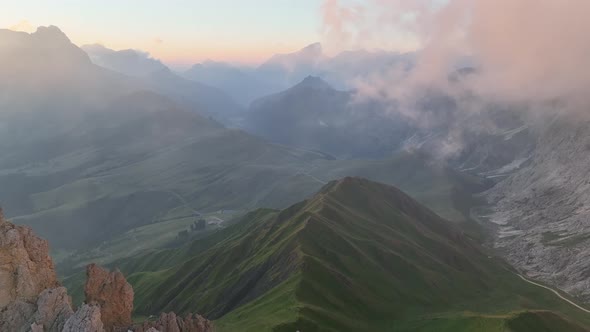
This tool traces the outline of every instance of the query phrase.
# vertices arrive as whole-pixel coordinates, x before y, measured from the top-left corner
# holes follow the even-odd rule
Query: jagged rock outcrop
[[[104,328],[103,324],[101,320],[101,308],[97,305],[93,305],[83,304],[76,312],[76,313],[69,318],[65,324],[62,332],[78,332],[82,331],[87,332],[103,332]]]
[[[172,312],[170,313],[162,313],[157,321],[150,322],[146,322],[139,326],[133,328],[133,332],[152,332],[156,331],[163,332],[210,332],[214,330],[210,321],[199,315],[188,314],[184,319]]]
[[[87,266],[87,279],[85,289],[86,303],[99,305],[100,309],[102,322],[106,331],[114,331],[131,326],[132,322],[131,316],[133,309],[133,301],[134,295],[132,286],[126,280],[122,273],[117,270],[110,272],[94,264]]]
[[[0,315],[0,331],[26,331],[27,327],[33,324],[32,319],[35,313],[35,305],[21,300],[18,300],[11,303],[3,309]]]
[[[4,219],[0,210],[0,331],[31,331],[60,332],[65,322],[72,313],[71,302],[64,287],[60,287],[49,252],[47,241],[35,236],[30,228],[14,225]]]
[[[131,316],[133,308],[133,289],[119,270],[110,272],[94,264],[87,266],[87,280],[85,288],[86,302],[74,313],[66,288],[60,286],[49,253],[47,241],[35,236],[30,228],[14,225],[4,219],[0,208],[0,331],[21,332],[114,332],[131,330],[145,332],[208,332],[213,330],[211,322],[198,315],[189,315],[182,319],[173,313],[162,314],[157,321],[133,327]]]
[[[74,313],[72,309],[71,300],[65,287],[60,287],[53,289],[46,289],[41,293],[37,302],[37,311],[35,312],[34,319],[35,324],[42,327],[44,331],[62,331],[65,323]]]
[[[52,260],[49,255],[49,250],[47,241],[35,236],[30,228],[11,224],[0,216],[0,309],[4,308],[13,302],[19,300],[31,303],[35,303],[39,295],[44,289],[59,287]]]

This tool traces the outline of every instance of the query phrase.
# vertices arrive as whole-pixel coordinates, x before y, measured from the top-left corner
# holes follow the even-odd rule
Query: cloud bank
[[[587,33],[590,29],[590,1],[576,0],[367,0],[351,5],[349,0],[325,0],[322,8],[324,41],[343,48],[368,47],[391,37],[394,49],[399,36],[406,36],[405,40],[416,40],[416,61],[411,69],[393,66],[384,68],[370,76],[357,81],[358,99],[378,99],[389,104],[392,111],[400,112],[426,130],[448,126],[439,148],[441,157],[457,156],[468,143],[464,141],[467,132],[488,133],[501,130],[489,115],[491,109],[505,108],[529,118],[546,112],[565,111],[572,113],[588,114],[590,110],[590,71],[587,67],[590,43]],[[466,59],[476,70],[460,72],[456,70],[465,66]],[[399,48],[403,50],[408,46],[404,44]]]
[[[461,56],[471,56],[478,63],[478,74],[469,82],[470,87],[482,95],[514,101],[530,100],[541,101],[561,99],[576,107],[588,104],[588,95],[585,91],[590,83],[590,72],[587,68],[587,58],[590,53],[590,38],[586,35],[590,28],[590,21],[587,16],[590,11],[590,2],[583,0],[518,0],[450,0],[445,2],[428,0],[367,0],[361,4],[349,6],[338,0],[326,0],[323,7],[324,37],[332,43],[340,43],[346,46],[386,39],[389,32],[396,29],[399,34],[412,35],[419,43],[419,55],[416,67],[403,81],[406,88],[436,84],[444,84],[453,65]],[[389,87],[399,87],[399,82],[387,82],[387,78],[381,77],[381,84],[390,83]]]

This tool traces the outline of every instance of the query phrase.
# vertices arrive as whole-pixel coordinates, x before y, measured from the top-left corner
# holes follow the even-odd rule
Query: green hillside
[[[114,263],[127,274],[136,291],[136,315],[150,315],[161,311],[198,312],[216,320],[219,331],[373,331],[377,330],[406,331],[527,331],[528,327],[547,327],[548,331],[555,330],[552,326],[567,330],[576,325],[567,320],[574,320],[585,326],[590,323],[590,316],[569,305],[550,292],[524,282],[500,261],[487,255],[477,244],[454,225],[439,217],[396,188],[356,178],[347,178],[327,184],[313,197],[282,211],[260,210],[249,214],[240,222],[205,239],[179,249],[170,249]],[[547,314],[538,310],[550,310],[556,312]]]

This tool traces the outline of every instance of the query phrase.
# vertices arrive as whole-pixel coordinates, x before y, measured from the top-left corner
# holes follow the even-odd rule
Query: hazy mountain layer
[[[354,87],[354,83],[386,70],[403,72],[411,68],[415,60],[415,53],[403,54],[381,51],[374,52],[362,51],[347,51],[332,57],[326,56],[320,43],[314,43],[298,51],[284,54],[275,54],[259,66],[255,67],[238,67],[228,64],[209,61],[197,64],[182,74],[186,78],[221,89],[246,106],[259,98],[285,90],[299,83],[306,77],[311,75],[320,77],[339,89],[350,89]]]
[[[94,63],[100,66],[135,78],[137,84],[147,89],[166,95],[187,109],[196,111],[203,115],[209,116],[225,124],[232,124],[234,119],[242,113],[243,109],[233,101],[231,97],[220,90],[211,86],[182,78],[174,73],[158,60],[152,59],[147,55],[134,50],[115,51],[99,45],[86,45],[81,48],[87,52]]]
[[[384,106],[378,102],[354,103],[354,93],[336,90],[320,78],[310,76],[295,86],[281,93],[262,98],[254,102],[245,116],[244,129],[262,136],[272,141],[293,146],[299,146],[326,152],[341,157],[375,157],[390,156],[400,149],[402,143],[413,134],[414,130],[403,116],[385,113]]]
[[[474,96],[456,97],[434,90],[425,90],[417,97],[409,110],[393,102],[364,97],[360,91],[337,91],[321,78],[310,76],[295,86],[280,93],[265,97],[253,102],[242,123],[245,130],[264,137],[274,142],[324,151],[343,158],[381,158],[390,156],[401,150],[419,150],[444,163],[448,163],[463,170],[488,176],[501,177],[518,169],[529,156],[534,144],[534,138],[523,117],[526,113],[517,108],[488,103]],[[473,109],[466,110],[464,105],[472,105]]]

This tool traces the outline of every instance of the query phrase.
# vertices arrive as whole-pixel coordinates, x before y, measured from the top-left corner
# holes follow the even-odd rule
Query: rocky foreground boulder
[[[95,264],[87,265],[87,280],[85,286],[85,291],[86,303],[100,306],[101,318],[106,331],[128,330],[126,328],[132,325],[132,316],[134,295],[132,286],[126,280],[122,273],[118,270],[110,272],[100,267]]]
[[[70,299],[65,288],[59,286],[52,261],[49,255],[48,242],[34,235],[30,228],[14,225],[5,220],[0,210],[0,331],[38,331],[61,332],[66,321],[73,313]]]
[[[97,305],[93,305],[83,304],[66,322],[61,332],[75,332],[79,331],[88,332],[105,332],[103,323],[101,319],[101,308]]]
[[[16,301],[23,301],[29,303],[35,303],[39,295],[43,290],[60,286],[55,274],[53,263],[48,254],[48,242],[35,236],[30,228],[13,225],[0,216],[0,309]]]
[[[75,312],[66,289],[58,282],[49,250],[47,241],[35,236],[29,227],[17,226],[5,220],[0,209],[0,331],[21,332],[116,332],[120,331],[155,332],[207,332],[214,331],[211,322],[198,315],[187,315],[184,319],[177,317],[174,313],[162,314],[157,321],[147,322],[133,326],[131,317],[133,308],[133,289],[120,271],[111,272],[93,264],[87,267],[87,280],[85,288],[86,302]]]

